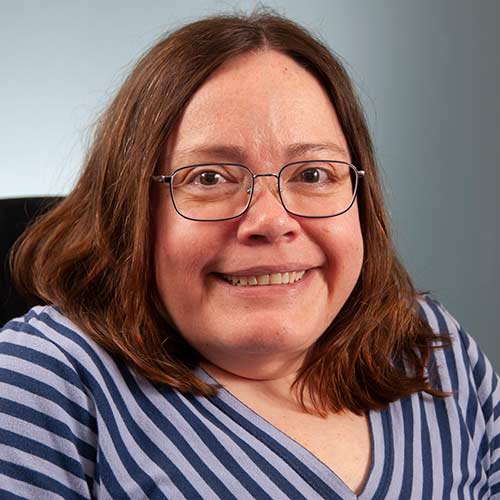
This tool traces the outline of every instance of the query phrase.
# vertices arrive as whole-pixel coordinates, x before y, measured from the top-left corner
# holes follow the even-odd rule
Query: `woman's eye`
[[[224,179],[220,173],[213,171],[204,171],[195,176],[193,180],[194,183],[209,186],[213,186],[224,180]]]
[[[328,176],[325,172],[318,168],[310,168],[300,172],[299,177],[300,181],[307,183],[316,183],[327,180]]]

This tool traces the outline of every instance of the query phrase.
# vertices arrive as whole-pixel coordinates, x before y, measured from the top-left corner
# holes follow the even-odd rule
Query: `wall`
[[[406,2],[391,0],[369,1],[270,1],[266,3],[281,13],[290,16],[320,35],[346,62],[364,101],[384,179],[395,239],[403,260],[420,288],[430,289],[478,340],[498,368],[500,368],[500,345],[495,325],[500,307],[499,238],[500,136],[500,57],[500,33],[496,24],[500,16],[500,3],[495,0],[476,2],[453,0]],[[250,10],[256,2],[204,1],[89,1],[85,2],[1,0],[0,11],[0,197],[66,193],[77,174],[96,114],[104,107],[136,59],[162,32],[206,14],[234,9]]]

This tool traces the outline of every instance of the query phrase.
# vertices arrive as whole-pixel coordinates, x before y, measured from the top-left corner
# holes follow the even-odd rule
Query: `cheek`
[[[157,231],[155,245],[155,267],[156,279],[165,303],[167,298],[177,297],[181,292],[187,292],[193,287],[179,288],[193,281],[194,276],[200,273],[200,269],[203,264],[201,259],[205,245],[203,243],[204,238],[197,237],[194,232],[181,222],[168,225],[162,223]]]
[[[175,316],[175,311],[182,307],[182,303],[186,301],[186,293],[193,292],[193,287],[188,285],[194,273],[194,268],[193,264],[196,260],[197,247],[192,234],[184,220],[164,209],[156,212],[154,254],[155,276],[158,290],[164,305],[171,316]]]
[[[209,269],[219,253],[225,239],[221,226],[211,224],[192,221],[182,218],[178,214],[167,211],[157,218],[155,237],[155,247],[154,252],[156,281],[159,293],[166,308],[173,317],[185,314],[187,309],[199,306],[202,300],[206,276]]]
[[[343,286],[348,287],[354,287],[361,271],[364,249],[363,241],[358,213],[355,205],[352,212],[348,212],[336,220],[332,219],[324,228],[322,247],[327,257],[329,265],[329,274],[333,280],[337,283],[341,280]]]

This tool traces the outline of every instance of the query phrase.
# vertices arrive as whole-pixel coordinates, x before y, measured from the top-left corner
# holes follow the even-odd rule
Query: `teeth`
[[[290,272],[278,273],[250,276],[241,276],[223,275],[223,278],[234,286],[257,286],[268,285],[291,284],[302,279],[306,271],[299,271],[295,272]]]
[[[274,273],[270,275],[270,284],[281,284],[283,280],[282,281],[282,277],[280,273]]]
[[[264,275],[260,275],[256,277],[258,285],[268,285],[270,282],[270,275],[266,274]]]

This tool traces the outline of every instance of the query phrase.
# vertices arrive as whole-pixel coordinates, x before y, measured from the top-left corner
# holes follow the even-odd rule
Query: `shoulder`
[[[439,373],[439,384],[443,390],[453,392],[459,400],[465,403],[464,396],[477,398],[483,408],[494,398],[500,399],[498,378],[491,363],[472,336],[464,330],[458,321],[447,311],[443,305],[429,295],[418,298],[420,316],[427,321],[434,332],[439,335],[448,335],[450,339],[450,345],[443,349],[436,349],[431,357],[430,364],[435,366]]]
[[[471,335],[465,331],[461,325],[443,305],[434,298],[429,295],[425,295],[418,298],[419,312],[420,317],[426,321],[435,333],[439,336],[447,335],[450,339],[450,347],[444,351],[456,358],[466,358],[463,361],[471,366],[471,368],[478,368],[487,361],[484,354],[479,347],[477,343]]]
[[[85,360],[85,350],[96,353],[98,348],[54,307],[35,307],[23,317],[10,320],[0,331],[0,447],[5,451],[6,460],[0,460],[0,490],[17,491],[25,498],[38,498],[51,493],[73,498],[90,498],[91,479],[94,474],[97,451],[97,422],[95,404],[85,379],[85,372],[92,364]]]
[[[426,294],[417,296],[417,301],[419,308],[419,314],[421,318],[426,320],[432,328],[435,333],[450,333],[450,330],[457,330],[455,328],[458,324],[451,314],[448,312],[440,302],[430,295]]]
[[[3,353],[9,350],[9,346],[18,346],[18,352],[24,350],[25,352],[36,351],[50,355],[62,362],[72,364],[71,360],[78,361],[85,361],[84,353],[91,357],[103,357],[107,356],[106,352],[85,333],[61,312],[59,308],[52,306],[37,306],[28,311],[23,317],[15,318],[6,323],[0,330],[0,343]]]
[[[0,371],[3,382],[31,392],[42,392],[48,397],[50,392],[56,398],[54,391],[61,393],[84,406],[88,406],[87,397],[88,389],[87,382],[90,375],[108,362],[109,355],[64,315],[58,308],[50,306],[43,307],[39,306],[29,310],[24,317],[16,318],[6,323],[0,331]]]

